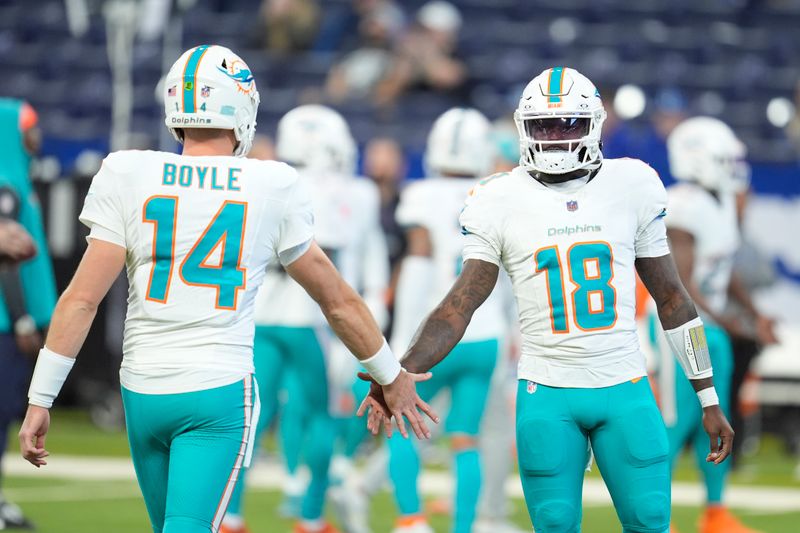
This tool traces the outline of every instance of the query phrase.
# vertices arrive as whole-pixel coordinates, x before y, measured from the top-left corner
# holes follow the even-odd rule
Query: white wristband
[[[394,355],[385,339],[382,345],[376,354],[365,360],[360,362],[370,375],[381,385],[386,385],[392,383],[397,377],[402,369],[398,360]]]
[[[28,394],[29,404],[49,409],[60,391],[75,362],[75,358],[63,356],[51,351],[46,346],[40,350]]]
[[[716,391],[713,386],[701,390],[697,392],[697,395],[702,407],[705,408],[710,406],[719,405],[719,399]]]

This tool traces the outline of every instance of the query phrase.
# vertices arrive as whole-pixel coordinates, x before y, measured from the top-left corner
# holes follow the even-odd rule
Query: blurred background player
[[[734,363],[729,334],[747,335],[740,324],[739,318],[722,314],[730,294],[755,321],[759,338],[765,345],[776,342],[772,321],[759,313],[739,279],[732,274],[735,255],[740,243],[736,196],[737,191],[747,187],[746,148],[725,123],[711,117],[694,117],[684,121],[673,130],[668,139],[670,170],[679,183],[668,188],[668,214],[665,218],[670,245],[682,281],[702,316],[721,407],[728,417],[731,410],[731,385]],[[731,462],[715,465],[706,462],[707,437],[701,428],[702,413],[697,405],[692,387],[672,361],[662,360],[659,379],[660,401],[668,432],[672,465],[687,443],[691,442],[706,486],[707,506],[699,525],[701,533],[744,533],[753,531],[740,524],[723,506],[723,490]]]
[[[603,160],[599,142],[605,113],[597,88],[588,79],[570,67],[553,67],[534,77],[522,93],[516,114],[522,154],[519,168],[487,178],[473,190],[459,219],[466,235],[463,270],[448,294],[424,321],[401,362],[410,370],[440,366],[495,288],[501,264],[510,275],[518,305],[523,338],[517,401],[517,440],[521,479],[531,520],[537,533],[580,531],[583,477],[592,447],[624,532],[667,532],[670,518],[670,480],[666,431],[647,380],[644,357],[639,347],[634,317],[636,271],[653,295],[672,347],[703,406],[703,423],[711,440],[707,461],[721,462],[729,455],[733,434],[716,397],[702,324],[670,258],[663,219],[668,198],[656,173],[638,159]],[[405,403],[373,384],[370,398],[372,431],[387,422],[386,404],[395,412]]]
[[[73,280],[57,304],[46,347],[41,350],[29,393],[30,405],[20,433],[21,454],[36,467],[46,464],[45,438],[49,427],[49,409],[64,383],[103,297],[122,268],[127,265],[131,286],[121,379],[132,457],[154,532],[197,533],[218,530],[241,468],[248,466],[259,410],[258,387],[253,378],[253,301],[268,264],[277,258],[293,278],[313,296],[332,326],[354,354],[360,354],[366,369],[411,391],[413,378],[403,373],[364,303],[344,281],[313,239],[311,201],[295,170],[285,164],[232,158],[246,155],[252,143],[259,97],[251,71],[241,58],[225,47],[202,45],[186,51],[175,63],[164,81],[166,124],[184,147],[183,155],[159,152],[119,151],[107,157],[89,192],[80,220],[91,227],[91,241]]]
[[[30,260],[18,265],[16,261],[4,261],[0,269],[0,365],[0,460],[7,446],[9,425],[23,413],[25,406],[25,391],[37,353],[42,346],[42,331],[48,326],[56,299],[55,282],[39,205],[29,175],[32,156],[38,152],[41,142],[41,135],[37,125],[37,114],[31,106],[20,100],[0,98],[0,222],[4,227],[13,258]],[[0,492],[0,529],[15,527],[32,527],[16,506],[6,501]],[[25,255],[13,250],[19,230],[17,223],[33,238],[36,246]]]
[[[329,482],[329,468],[338,428],[333,416],[332,397],[351,397],[355,367],[345,360],[351,357],[342,344],[334,343],[317,306],[299,285],[278,268],[269,271],[256,303],[256,337],[254,349],[256,376],[261,384],[263,410],[257,433],[270,425],[278,411],[279,391],[283,388],[286,392],[280,431],[284,458],[290,476],[285,488],[284,514],[299,517],[298,531],[330,531],[332,527],[322,521],[324,501]],[[357,149],[346,123],[338,113],[322,105],[300,106],[285,115],[279,124],[276,142],[276,157],[297,167],[311,192],[316,240],[353,286],[362,293],[381,327],[386,324],[384,294],[388,280],[385,243],[380,227],[378,194],[371,182],[354,180]],[[241,504],[244,475],[239,483],[224,523],[224,531],[244,531]],[[337,366],[332,364],[331,346],[338,346]],[[300,467],[301,463],[309,466],[310,480]],[[346,415],[354,413],[352,398]],[[273,306],[276,298],[283,303],[280,307]]]
[[[395,304],[395,320],[392,341],[395,350],[402,351],[409,345],[420,317],[426,316],[453,283],[461,269],[462,236],[457,219],[468,193],[490,170],[494,157],[489,121],[475,109],[455,108],[446,112],[435,121],[428,138],[425,161],[429,177],[411,185],[403,191],[397,213],[397,222],[407,230],[408,254],[402,261]],[[450,358],[436,367],[435,376],[419,391],[427,401],[446,389],[451,395],[451,402],[445,425],[453,455],[453,469],[455,476],[455,498],[452,532],[465,533],[472,531],[481,485],[481,470],[477,439],[492,375],[508,325],[501,287],[497,288],[458,345],[454,347]],[[400,514],[395,533],[423,533],[431,531],[422,512],[418,488],[420,462],[414,443],[398,436],[390,438],[390,473]]]

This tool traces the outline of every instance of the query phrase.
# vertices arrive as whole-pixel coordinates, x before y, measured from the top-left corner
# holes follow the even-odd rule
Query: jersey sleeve
[[[699,234],[699,230],[698,226],[703,223],[703,211],[702,207],[698,201],[698,195],[694,194],[692,189],[685,185],[672,187],[668,192],[668,215],[665,219],[667,228],[685,231],[693,235]]]
[[[644,163],[640,163],[642,167],[642,178],[636,178],[641,187],[634,197],[638,204],[637,213],[637,228],[635,242],[636,257],[659,257],[670,253],[666,237],[666,231],[663,220],[667,215],[667,194],[662,182],[656,171]]]
[[[497,222],[492,215],[500,215],[497,211],[491,209],[491,200],[488,196],[488,192],[482,189],[484,185],[478,185],[470,193],[460,216],[461,232],[465,235],[464,246],[462,254],[463,260],[476,259],[489,262],[501,267],[502,255],[502,246],[501,233],[497,227]]]
[[[112,168],[112,154],[105,159],[100,169],[93,179],[85,200],[83,208],[78,219],[91,230],[89,237],[110,242],[126,248],[124,202],[118,184],[118,175]]]
[[[416,183],[412,183],[403,190],[400,196],[400,201],[395,213],[395,218],[397,222],[401,227],[408,228],[417,226],[428,228],[428,214],[434,206],[431,206],[430,195],[426,193],[423,183],[420,182]]]
[[[288,193],[289,197],[281,223],[279,237],[276,250],[282,264],[286,266],[302,255],[305,251],[313,238],[313,216],[311,195],[307,187],[299,177]],[[299,249],[301,253],[296,253]]]

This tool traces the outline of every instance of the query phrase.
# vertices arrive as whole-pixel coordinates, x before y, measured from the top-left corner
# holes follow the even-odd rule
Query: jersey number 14
[[[236,310],[238,291],[245,287],[246,270],[240,266],[247,208],[247,203],[226,200],[214,216],[179,266],[178,272],[183,284],[212,288],[216,290],[216,309]],[[148,300],[163,303],[167,302],[173,272],[178,210],[178,198],[173,196],[153,196],[144,203],[143,221],[154,225],[152,268],[146,294]],[[208,263],[209,257],[221,246],[220,263],[213,265]]]
[[[592,242],[576,243],[569,247],[566,256],[566,269],[570,280],[575,287],[571,294],[572,317],[577,328],[584,331],[608,329],[614,326],[617,318],[616,303],[616,290],[611,283],[613,279],[613,253],[608,242]],[[547,288],[551,313],[551,324],[553,333],[560,334],[569,333],[568,305],[561,257],[557,245],[538,249],[534,255],[537,273],[544,272],[546,276]]]

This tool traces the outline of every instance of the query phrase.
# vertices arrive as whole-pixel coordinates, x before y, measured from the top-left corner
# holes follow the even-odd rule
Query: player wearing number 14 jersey
[[[252,74],[243,60],[225,47],[203,45],[185,52],[165,77],[166,124],[184,145],[182,155],[158,152],[122,151],[109,155],[93,181],[80,218],[90,228],[89,245],[71,283],[58,302],[45,347],[40,353],[29,393],[30,406],[19,437],[23,456],[37,467],[47,463],[44,441],[49,425],[49,408],[67,377],[102,298],[124,265],[130,286],[121,371],[122,394],[132,458],[154,532],[185,533],[217,533],[240,470],[248,465],[259,407],[257,385],[253,377],[253,301],[268,264],[277,260],[320,306],[335,332],[373,375],[411,391],[413,378],[402,373],[365,304],[341,277],[313,239],[311,201],[295,170],[285,164],[242,159],[251,146],[259,97]]]
[[[522,353],[518,369],[517,444],[522,485],[536,533],[570,533],[580,531],[583,474],[592,448],[625,532],[664,533],[669,529],[670,489],[667,434],[646,378],[645,361],[639,347],[634,320],[635,274],[637,270],[659,306],[660,317],[679,359],[704,405],[704,423],[712,443],[708,461],[720,462],[729,452],[732,432],[715,398],[702,324],[678,276],[667,245],[665,223],[666,193],[655,171],[639,160],[603,160],[599,140],[605,112],[594,84],[574,70],[556,66],[533,79],[525,89],[515,116],[520,136],[521,164],[511,172],[488,177],[472,190],[460,218],[464,234],[464,269],[448,295],[428,317],[401,362],[408,371],[427,370],[441,360],[461,337],[474,312],[492,292],[501,266],[510,276],[518,306],[522,335]],[[373,406],[370,425],[387,422],[380,401],[395,411],[402,403],[374,385],[367,403]]]

